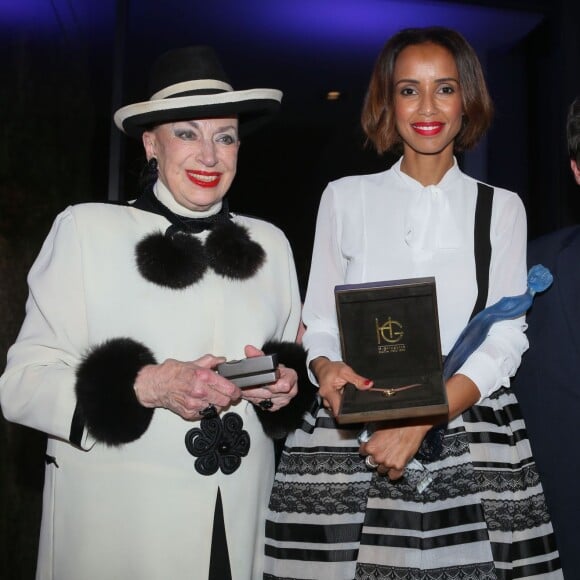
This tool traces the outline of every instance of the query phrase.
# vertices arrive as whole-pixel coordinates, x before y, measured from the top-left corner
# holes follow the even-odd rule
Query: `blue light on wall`
[[[91,34],[98,38],[100,34],[105,34],[114,28],[115,0],[0,0],[0,27],[3,37],[9,36],[16,37],[21,33],[36,36],[39,40],[44,37],[79,35]],[[110,35],[104,37],[109,39]]]
[[[238,34],[249,36],[253,33],[284,43],[308,44],[315,41],[319,47],[326,43],[329,50],[346,50],[354,48],[381,46],[391,34],[404,27],[435,25],[439,24],[455,28],[465,34],[471,42],[482,48],[493,46],[502,40],[518,41],[542,21],[542,15],[531,11],[527,12],[461,3],[412,0],[296,0],[284,2],[265,2],[261,0],[246,0],[236,3],[234,24]],[[215,17],[220,18],[218,11],[223,15],[224,2],[210,3],[204,10],[215,11]],[[226,18],[223,25],[228,26]]]

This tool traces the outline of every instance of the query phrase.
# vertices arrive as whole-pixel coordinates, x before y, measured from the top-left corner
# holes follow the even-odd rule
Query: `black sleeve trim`
[[[298,392],[288,405],[275,412],[264,411],[256,406],[256,413],[266,434],[273,439],[282,439],[302,424],[302,418],[305,412],[309,410],[316,401],[317,389],[309,379],[306,367],[306,351],[299,343],[268,341],[263,347],[264,354],[278,353],[278,362],[296,371],[298,375]]]
[[[71,436],[76,423],[75,433],[78,438],[78,421],[82,420],[88,431],[96,440],[112,447],[137,440],[147,429],[153,416],[154,409],[143,407],[137,400],[133,386],[139,370],[146,365],[156,363],[155,358],[148,348],[138,342],[128,338],[115,338],[107,341],[90,349],[77,369],[77,378],[75,388],[77,399],[77,408],[71,429]]]

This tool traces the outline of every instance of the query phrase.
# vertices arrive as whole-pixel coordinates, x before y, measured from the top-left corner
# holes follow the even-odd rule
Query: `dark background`
[[[458,28],[475,47],[481,58],[496,107],[495,125],[477,149],[459,158],[463,169],[478,179],[519,192],[528,210],[529,238],[580,221],[580,200],[568,166],[564,129],[567,106],[580,91],[580,2],[576,0],[491,0],[454,2],[398,0],[211,0],[0,0],[0,128],[0,373],[4,367],[6,351],[15,338],[23,318],[26,295],[26,274],[57,212],[73,202],[133,198],[144,159],[140,144],[126,139],[112,124],[112,113],[122,105],[146,99],[147,74],[152,60],[165,50],[188,44],[211,44],[217,49],[236,89],[271,87],[285,91],[281,113],[268,127],[244,140],[240,152],[238,175],[229,195],[231,209],[269,219],[285,230],[294,249],[302,290],[306,284],[317,205],[325,183],[342,175],[383,170],[394,160],[388,156],[381,159],[365,148],[357,119],[375,57],[388,37],[401,27],[439,24]],[[39,521],[43,468],[44,437],[31,430],[0,421],[0,578],[33,579]],[[341,90],[342,99],[330,102],[324,98],[329,90]]]

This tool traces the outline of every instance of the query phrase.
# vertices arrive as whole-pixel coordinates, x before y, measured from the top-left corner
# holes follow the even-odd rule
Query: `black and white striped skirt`
[[[517,400],[511,389],[502,389],[451,422],[445,433],[442,453],[439,460],[425,465],[434,479],[423,492],[417,491],[415,471],[395,482],[368,469],[358,452],[357,436],[361,425],[341,429],[320,405],[315,413],[306,416],[302,428],[289,436],[281,458],[273,489],[266,526],[266,558],[264,579],[357,580],[373,579],[414,580],[515,579],[534,578],[548,580],[562,577],[552,526]]]

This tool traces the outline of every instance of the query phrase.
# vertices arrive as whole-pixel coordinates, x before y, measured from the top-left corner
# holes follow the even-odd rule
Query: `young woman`
[[[320,408],[288,439],[275,480],[267,524],[266,578],[334,579],[421,578],[561,578],[559,558],[547,509],[516,399],[508,386],[527,347],[524,317],[494,324],[485,340],[446,383],[450,414],[439,428],[444,428],[441,453],[422,460],[434,480],[424,491],[415,487],[408,476],[407,465],[416,455],[436,420],[385,423],[364,443],[357,440],[361,425],[338,429],[335,419],[344,385],[352,382],[359,390],[371,387],[373,377],[362,376],[342,362],[333,292],[334,285],[429,276],[435,276],[443,354],[448,353],[475,310],[526,290],[526,216],[521,200],[514,192],[483,186],[460,170],[454,153],[474,146],[490,125],[492,105],[476,53],[459,33],[445,28],[404,29],[389,40],[376,61],[362,115],[363,129],[379,153],[398,147],[403,154],[391,169],[374,175],[346,177],[328,185],[320,203],[310,276],[303,313],[306,331],[302,340],[308,351],[309,370],[319,386]],[[487,261],[475,241],[475,220],[485,222],[483,207],[490,209],[484,236],[492,249]],[[482,265],[490,278],[476,274]]]

